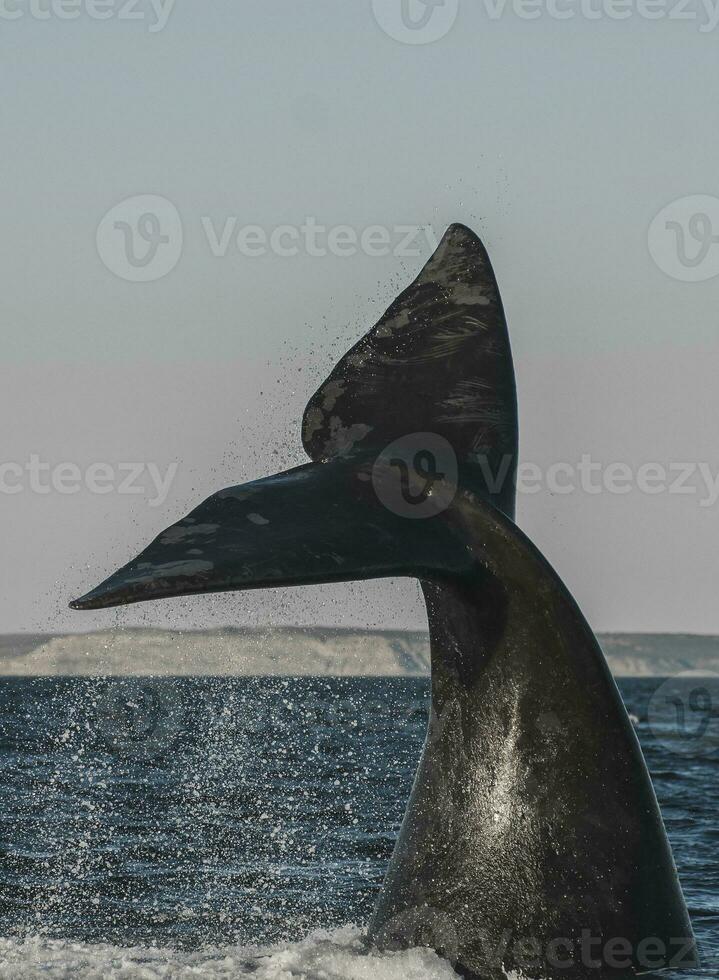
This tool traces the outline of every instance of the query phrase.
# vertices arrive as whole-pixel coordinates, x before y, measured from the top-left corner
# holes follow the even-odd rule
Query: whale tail
[[[303,416],[302,437],[306,452],[315,463],[244,487],[228,488],[208,499],[175,525],[165,530],[145,551],[88,594],[69,603],[75,609],[97,608],[178,595],[307,582],[420,573],[426,565],[416,556],[418,536],[406,522],[394,523],[395,516],[420,518],[438,512],[461,485],[470,486],[505,513],[513,517],[517,452],[517,404],[513,365],[503,305],[487,252],[479,238],[462,224],[452,224],[415,280],[398,296],[374,327],[344,356],[309,401]],[[364,496],[346,482],[342,460],[354,459],[374,506],[378,491],[385,506],[364,517],[366,524],[383,528],[383,539],[395,552],[379,563],[377,540],[367,556],[361,536],[348,533],[347,524],[364,512]],[[337,528],[324,508],[327,499],[340,499],[339,486],[351,486]],[[314,560],[306,547],[296,547],[295,535],[306,541],[312,531]],[[325,541],[325,552],[342,558],[320,560],[319,540]],[[241,505],[252,497],[257,517]],[[416,563],[397,561],[397,548]],[[294,527],[279,518],[290,513],[295,515]],[[266,512],[285,509],[269,522]],[[350,539],[354,550],[345,555]]]
[[[405,575],[420,578],[426,599],[432,656],[432,710],[425,748],[390,867],[369,930],[378,946],[433,945],[466,975],[495,980],[509,967],[537,977],[576,979],[633,976],[651,969],[694,967],[697,959],[692,932],[660,812],[632,725],[592,631],[555,571],[513,523],[517,442],[517,412],[512,362],[502,304],[487,254],[476,236],[461,225],[452,225],[420,275],[393,303],[376,326],[342,359],[306,407],[302,440],[313,463],[249,484],[220,491],[156,538],[138,557],[71,606],[88,609],[185,594]]]

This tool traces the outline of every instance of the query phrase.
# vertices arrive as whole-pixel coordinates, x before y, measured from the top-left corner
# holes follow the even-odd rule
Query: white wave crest
[[[401,952],[381,952],[365,948],[360,928],[348,926],[333,931],[317,930],[300,942],[263,948],[245,947],[213,947],[191,952],[152,947],[121,947],[103,944],[87,944],[33,937],[20,939],[0,938],[0,980],[137,980],[214,980],[250,978],[254,980],[457,980],[457,976],[450,965],[429,949],[413,949]]]

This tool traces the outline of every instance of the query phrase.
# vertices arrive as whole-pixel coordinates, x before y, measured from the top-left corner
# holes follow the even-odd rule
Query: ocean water
[[[389,858],[423,742],[428,708],[428,683],[423,680],[395,678],[80,679],[0,679],[0,978],[195,978],[431,980],[456,976],[447,963],[425,948],[388,954],[365,949],[362,935]],[[637,728],[655,783],[706,965],[690,977],[719,977],[719,692],[714,681],[692,678],[624,680],[619,685]]]

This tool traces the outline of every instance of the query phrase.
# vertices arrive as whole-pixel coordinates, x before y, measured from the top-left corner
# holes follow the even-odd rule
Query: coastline
[[[231,628],[181,631],[137,628],[68,634],[0,634],[0,677],[189,676],[397,676],[420,677],[429,675],[429,637],[425,631],[364,630],[323,627],[289,627]],[[597,635],[615,677],[669,676],[686,670],[701,674],[719,674],[719,637],[685,634],[609,633]]]

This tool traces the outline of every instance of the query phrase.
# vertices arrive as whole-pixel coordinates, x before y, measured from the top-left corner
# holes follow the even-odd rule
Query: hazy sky
[[[1,631],[84,629],[122,623],[195,625],[285,622],[423,626],[415,583],[387,583],[172,600],[118,611],[75,614],[64,607],[214,490],[303,461],[298,426],[304,403],[338,358],[369,327],[432,251],[425,233],[401,250],[399,226],[430,226],[438,236],[452,220],[470,224],[488,246],[506,306],[518,377],[522,459],[541,468],[590,460],[629,465],[628,493],[551,490],[520,494],[518,521],[556,566],[596,629],[719,632],[716,586],[719,557],[719,459],[719,321],[719,212],[717,39],[711,4],[698,0],[678,20],[673,2],[537,0],[528,7],[467,0],[433,9],[411,0],[403,28],[401,0],[263,0],[92,5],[92,0],[5,0],[0,6],[2,224],[0,246],[3,382]],[[649,494],[638,486],[637,472],[651,462],[667,468],[667,486]],[[149,465],[178,468],[165,495],[155,490]],[[351,244],[370,226],[380,226],[387,248]],[[119,491],[132,463],[145,464],[134,494]],[[696,467],[681,493],[668,491],[682,462]],[[326,230],[308,238],[307,221]]]

